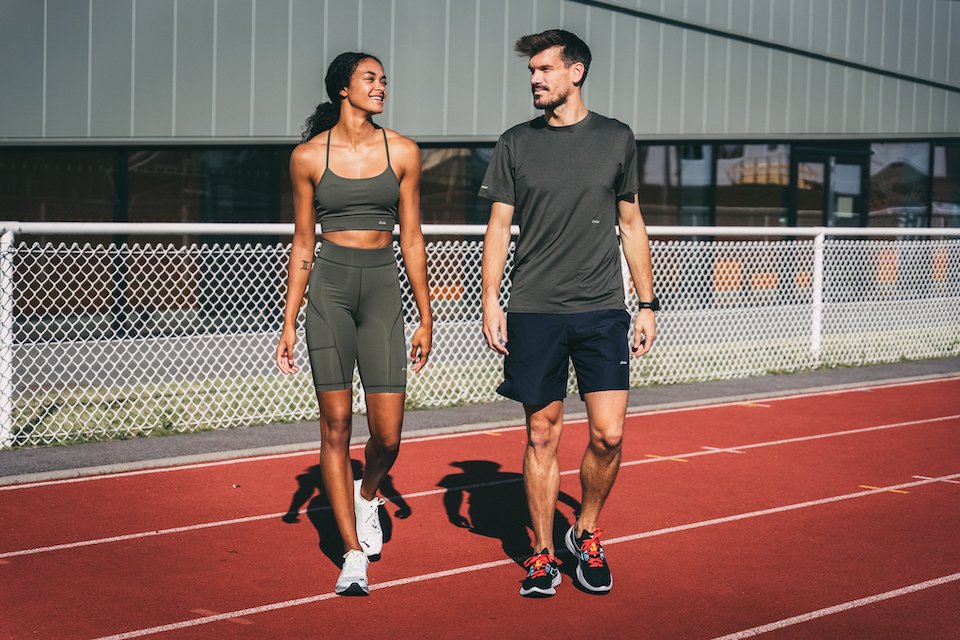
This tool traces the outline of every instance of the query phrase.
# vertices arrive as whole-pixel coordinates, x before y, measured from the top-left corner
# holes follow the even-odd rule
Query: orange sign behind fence
[[[949,270],[949,255],[947,250],[941,247],[936,249],[933,254],[932,263],[932,278],[934,282],[946,282]]]
[[[716,262],[714,266],[713,281],[713,291],[737,291],[741,288],[742,274],[742,265],[741,261],[733,259],[721,259]]]
[[[891,284],[897,282],[898,270],[898,259],[897,250],[892,248],[886,248],[879,250],[877,258],[877,281],[883,284]]]

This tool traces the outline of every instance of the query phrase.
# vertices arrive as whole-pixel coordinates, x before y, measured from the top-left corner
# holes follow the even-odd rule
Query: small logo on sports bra
[[[387,222],[383,220],[378,221],[378,224],[382,226],[386,226],[387,224]]]

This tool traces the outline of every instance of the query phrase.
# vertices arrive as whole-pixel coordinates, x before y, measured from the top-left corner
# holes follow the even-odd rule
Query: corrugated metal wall
[[[638,0],[634,2],[564,0],[0,0],[0,145],[32,142],[293,140],[322,94],[322,75],[329,61],[340,51],[363,49],[381,57],[390,79],[390,95],[382,123],[423,140],[490,140],[511,125],[533,116],[524,60],[511,53],[512,43],[521,35],[560,25],[583,36],[595,58],[586,87],[587,106],[631,124],[639,136],[666,138],[942,135],[960,135],[960,2],[941,0]]]

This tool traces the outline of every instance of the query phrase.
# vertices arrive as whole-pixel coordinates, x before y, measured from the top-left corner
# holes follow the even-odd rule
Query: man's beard
[[[564,104],[568,96],[565,92],[560,94],[554,95],[547,94],[540,96],[534,96],[534,107],[538,109],[548,110],[552,110]]]

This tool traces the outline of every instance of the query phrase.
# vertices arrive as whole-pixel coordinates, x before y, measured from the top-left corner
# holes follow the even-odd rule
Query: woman
[[[382,545],[376,491],[398,456],[405,395],[406,371],[401,294],[391,235],[395,222],[399,222],[402,255],[420,317],[409,354],[412,370],[417,373],[426,365],[432,342],[432,321],[426,277],[426,255],[419,217],[420,153],[415,142],[374,124],[371,117],[382,112],[386,95],[386,80],[380,60],[366,53],[342,53],[331,63],[324,81],[331,102],[321,104],[307,122],[302,143],[293,150],[290,162],[295,218],[283,331],[276,352],[276,364],[286,375],[300,371],[293,357],[298,312],[308,283],[306,306],[306,340],[320,411],[322,480],[346,551],[335,591],[344,595],[366,595],[368,557],[379,556]],[[365,451],[363,480],[353,479],[349,454],[352,423],[352,381],[355,362],[364,386],[370,435]],[[315,257],[315,222],[320,221],[323,241]]]

